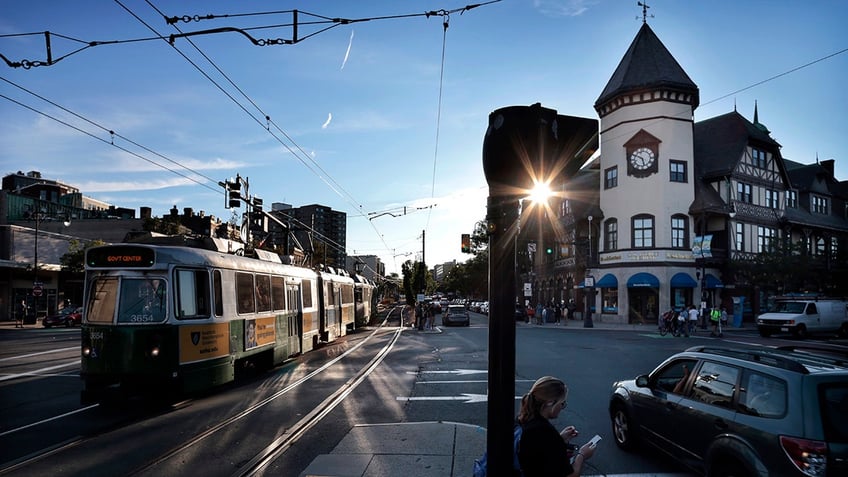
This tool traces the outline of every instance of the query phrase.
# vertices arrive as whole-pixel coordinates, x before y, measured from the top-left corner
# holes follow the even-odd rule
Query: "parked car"
[[[443,326],[448,326],[452,324],[460,324],[464,326],[470,326],[470,316],[468,311],[464,305],[448,305],[445,312],[442,316],[442,322]]]
[[[805,347],[758,348],[697,346],[672,356],[648,374],[613,384],[609,407],[614,442],[622,449],[633,450],[638,442],[650,445],[701,475],[712,477],[781,476],[803,476],[818,477],[848,475],[848,348],[837,346],[811,346]]]
[[[57,314],[47,316],[42,319],[42,324],[45,328],[49,328],[53,326],[62,326],[71,327],[81,324],[83,307],[65,307]]]

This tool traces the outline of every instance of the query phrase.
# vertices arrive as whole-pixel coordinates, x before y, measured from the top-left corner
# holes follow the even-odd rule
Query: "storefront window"
[[[690,288],[671,288],[671,308],[676,310],[680,310],[686,307],[687,305],[692,303],[692,297],[691,299],[692,289]]]
[[[601,288],[602,308],[602,314],[618,314],[618,288]]]

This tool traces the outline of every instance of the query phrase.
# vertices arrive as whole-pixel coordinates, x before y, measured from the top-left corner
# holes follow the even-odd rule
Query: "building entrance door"
[[[628,319],[628,323],[635,324],[657,323],[658,311],[658,289],[636,287],[638,288],[628,288],[629,297],[628,301],[630,305]]]

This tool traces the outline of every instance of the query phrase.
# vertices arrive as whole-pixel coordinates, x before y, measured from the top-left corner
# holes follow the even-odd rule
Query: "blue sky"
[[[10,61],[46,59],[44,35],[22,36],[14,34],[50,31],[53,58],[65,56],[93,41],[123,41],[85,48],[48,67],[11,68],[0,62],[0,173],[39,170],[44,176],[77,186],[87,195],[124,207],[150,206],[158,217],[175,205],[230,220],[218,182],[241,174],[264,203],[282,202],[298,206],[318,203],[348,213],[347,253],[379,255],[392,273],[407,259],[420,259],[423,234],[427,265],[469,258],[460,252],[460,236],[485,217],[487,186],[482,170],[482,144],[489,113],[501,107],[539,103],[562,114],[598,118],[592,107],[641,25],[641,9],[635,0],[505,0],[450,15],[446,32],[441,16],[409,16],[431,11],[460,9],[471,2],[454,0],[278,1],[77,0],[4,2],[0,12],[0,53]],[[760,119],[772,132],[786,158],[803,163],[835,158],[837,179],[848,180],[848,138],[845,115],[848,102],[847,1],[721,0],[708,2],[649,0],[649,25],[700,88],[701,105],[695,112],[696,122],[736,109],[750,120],[757,100]],[[156,10],[167,16],[231,15],[224,19],[176,25],[183,32],[226,27],[248,28],[291,24],[292,14],[238,16],[234,14],[299,9],[301,23],[325,18],[374,19],[337,26],[301,24],[298,36],[306,39],[294,45],[254,46],[240,33],[207,34],[174,41],[125,41],[178,33]],[[246,30],[260,39],[292,38],[292,28]]]

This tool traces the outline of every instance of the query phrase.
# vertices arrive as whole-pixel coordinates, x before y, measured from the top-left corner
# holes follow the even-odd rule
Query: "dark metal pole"
[[[597,120],[557,115],[555,111],[536,104],[529,106],[517,106],[502,108],[491,113],[483,147],[483,168],[489,188],[487,216],[490,248],[489,267],[489,347],[487,439],[488,474],[494,477],[513,476],[513,425],[515,414],[515,338],[514,299],[516,270],[515,263],[516,241],[512,234],[517,233],[519,202],[534,186],[534,179],[549,183],[556,174],[567,175],[570,166],[576,169],[598,148],[593,138],[597,133]]]
[[[487,424],[488,428],[488,475],[512,475],[513,453],[511,439],[504,437],[511,436],[515,411],[515,320],[513,316],[515,281],[515,239],[509,235],[518,216],[518,198],[495,197],[489,196],[487,218],[490,233],[489,314],[489,362],[488,377],[489,387]]]

